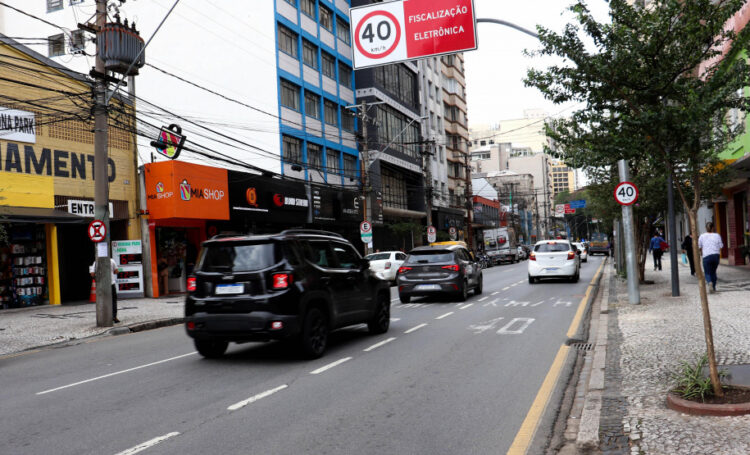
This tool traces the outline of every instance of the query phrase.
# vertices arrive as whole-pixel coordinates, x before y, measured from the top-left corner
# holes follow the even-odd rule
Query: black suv
[[[221,357],[230,342],[264,341],[278,339],[296,338],[307,357],[316,358],[324,354],[330,330],[353,324],[367,323],[370,332],[377,334],[387,332],[390,321],[390,292],[388,283],[371,274],[368,261],[362,258],[350,243],[338,234],[321,231],[300,229],[283,231],[279,234],[215,238],[204,242],[194,273],[188,280],[188,293],[185,309],[187,334],[193,338],[198,352],[206,358]]]
[[[462,302],[468,298],[468,290],[473,289],[476,295],[481,294],[483,287],[483,278],[481,265],[465,247],[458,245],[433,245],[429,246],[418,247],[410,251],[406,259],[397,272],[397,282],[401,303],[409,303],[411,296],[422,296],[448,294],[457,295]]]

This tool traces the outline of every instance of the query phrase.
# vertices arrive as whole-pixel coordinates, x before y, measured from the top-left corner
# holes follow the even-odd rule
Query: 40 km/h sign
[[[360,68],[437,55],[472,50],[477,48],[473,0],[403,0],[367,5],[350,9],[354,67]]]
[[[622,182],[617,185],[614,190],[614,196],[616,201],[621,205],[627,206],[635,203],[638,199],[639,194],[636,186],[633,183],[625,181],[627,182]]]

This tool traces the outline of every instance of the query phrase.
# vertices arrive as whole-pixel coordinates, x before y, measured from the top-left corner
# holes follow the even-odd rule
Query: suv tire
[[[228,346],[228,342],[224,341],[208,340],[203,340],[195,339],[194,344],[199,354],[205,358],[218,358],[222,356],[225,352]]]
[[[480,274],[478,278],[478,282],[474,290],[474,294],[477,295],[481,295],[483,291],[483,276],[480,272]]]
[[[320,309],[313,307],[308,310],[305,316],[299,341],[303,354],[308,358],[313,359],[321,357],[325,351],[327,344],[329,329],[328,321],[326,317]]]
[[[465,302],[468,298],[468,282],[464,281],[459,292],[458,298],[460,302]]]
[[[410,301],[410,296],[408,295],[399,294],[399,298],[401,303],[404,304],[408,304]]]
[[[376,301],[375,308],[372,318],[367,323],[369,332],[372,334],[381,334],[388,331],[390,322],[390,300],[383,294],[379,294]]]

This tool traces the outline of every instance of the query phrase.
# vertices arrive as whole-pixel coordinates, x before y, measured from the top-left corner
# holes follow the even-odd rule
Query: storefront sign
[[[227,178],[227,170],[178,161],[151,163],[145,165],[145,180],[148,209],[151,218],[156,219],[175,218],[225,220],[229,220],[229,190]]]
[[[15,141],[29,143],[36,143],[36,136],[37,128],[35,114],[30,112],[0,107],[0,139],[10,141]]]
[[[318,194],[319,199],[313,198],[313,203],[311,204],[304,184],[300,182],[272,178],[234,171],[228,171],[229,189],[229,201],[232,217],[236,217],[276,222],[302,224],[308,222],[309,210],[319,204],[322,209],[326,195],[322,192]]]
[[[125,241],[112,241],[112,257],[118,266],[117,283],[116,289],[118,296],[127,297],[135,297],[142,296],[144,292],[143,283],[142,245],[140,240],[129,240]]]
[[[43,148],[39,150],[29,145],[20,145],[9,141],[5,146],[4,150],[0,149],[0,170],[11,173],[27,174],[84,180],[94,180],[95,158],[93,154],[77,153],[57,149]],[[117,174],[115,161],[108,157],[109,182],[115,181]],[[1,135],[0,139],[5,139]]]
[[[75,200],[68,200],[68,213],[85,217],[94,217],[95,205],[95,201]],[[112,218],[113,216],[113,205],[110,201],[109,206],[109,217]]]

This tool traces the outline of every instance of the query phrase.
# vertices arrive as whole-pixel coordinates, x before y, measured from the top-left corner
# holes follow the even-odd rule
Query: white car
[[[520,245],[517,247],[518,253],[518,258],[519,260],[523,260],[526,259],[526,253],[525,249],[521,246]]]
[[[406,258],[406,254],[399,251],[387,251],[385,252],[379,252],[368,255],[365,258],[369,260],[370,264],[370,270],[382,279],[389,281],[395,281],[398,270],[401,266]]]
[[[528,266],[528,279],[530,284],[534,284],[538,280],[542,278],[567,278],[573,282],[578,282],[580,273],[580,257],[575,248],[568,240],[547,240],[536,243],[529,257]]]
[[[585,246],[581,243],[576,242],[572,244],[580,251],[580,258],[581,262],[587,262],[587,258],[588,254]]]

